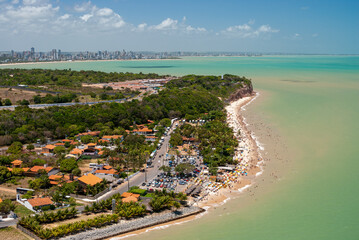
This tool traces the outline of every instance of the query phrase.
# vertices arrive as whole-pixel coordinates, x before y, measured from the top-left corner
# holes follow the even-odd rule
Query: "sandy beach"
[[[198,206],[208,209],[214,206],[218,206],[223,204],[232,197],[235,193],[242,192],[250,186],[254,182],[254,178],[262,173],[262,158],[259,152],[259,146],[252,133],[248,128],[240,112],[258,96],[256,94],[255,96],[245,97],[232,102],[226,107],[227,113],[227,121],[229,125],[233,130],[235,137],[239,140],[239,145],[236,151],[235,157],[238,161],[237,168],[245,168],[247,174],[233,177],[231,182],[228,185],[228,187],[219,189],[217,192],[211,192],[198,203]]]
[[[178,220],[169,222],[165,224],[161,224],[154,227],[145,228],[140,230],[114,237],[107,238],[113,240],[117,240],[134,236],[151,231],[163,229],[175,225],[186,223],[186,222],[195,220],[205,215],[208,211],[224,204],[233,197],[240,194],[253,185],[255,177],[262,173],[262,158],[259,152],[260,148],[258,146],[253,134],[247,127],[247,125],[240,112],[246,109],[244,108],[253,101],[258,95],[257,93],[256,95],[242,98],[232,102],[226,107],[227,115],[227,121],[229,125],[233,129],[235,136],[239,141],[239,145],[235,157],[240,160],[237,167],[247,165],[247,175],[238,177],[226,188],[222,188],[215,192],[211,192],[201,199],[201,201],[196,202],[195,205],[205,209],[207,211],[196,216],[192,216]],[[244,149],[244,151],[240,152]]]
[[[152,61],[171,60],[181,60],[179,59],[174,59],[170,58],[168,59],[117,59],[99,60],[84,60],[58,61],[43,61],[31,62],[13,63],[8,63],[0,64],[0,68],[2,66],[7,66],[26,65],[43,64],[66,63],[72,63],[77,62],[75,63],[98,62],[114,62],[119,61],[117,62],[130,61]]]

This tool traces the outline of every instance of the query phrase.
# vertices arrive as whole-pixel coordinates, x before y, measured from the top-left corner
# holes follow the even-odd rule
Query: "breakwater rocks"
[[[149,215],[142,218],[138,218],[133,220],[121,220],[119,223],[111,225],[107,227],[90,230],[73,235],[68,236],[61,239],[68,240],[92,240],[103,239],[114,236],[130,232],[164,223],[179,219],[204,212],[205,210],[201,208],[193,206],[180,208],[176,211],[170,211],[162,213],[154,214]]]

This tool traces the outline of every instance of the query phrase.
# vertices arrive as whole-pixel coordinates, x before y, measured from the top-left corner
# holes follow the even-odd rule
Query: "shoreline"
[[[237,156],[242,142],[248,150],[248,155],[243,156],[249,167],[247,176],[242,176],[237,178],[237,182],[227,188],[222,188],[218,190],[218,192],[210,194],[200,201],[195,203],[195,205],[205,210],[205,211],[197,215],[182,218],[182,219],[170,221],[164,224],[159,224],[154,226],[141,229],[111,237],[105,238],[108,240],[118,240],[132,237],[155,230],[165,229],[174,225],[178,225],[198,219],[209,213],[210,210],[223,205],[232,198],[247,191],[254,183],[255,178],[263,173],[263,159],[260,150],[263,150],[260,143],[255,139],[255,135],[247,128],[248,124],[243,117],[241,112],[246,110],[245,107],[252,103],[260,94],[256,92],[254,96],[246,97],[231,102],[226,108],[227,112],[227,122],[233,130],[237,138],[240,138],[239,145],[236,151]],[[237,134],[239,129],[241,131],[242,135]]]
[[[129,60],[123,59],[112,59],[94,60],[80,60],[62,61],[43,61],[31,62],[13,63],[6,63],[0,64],[0,68],[2,66],[7,66],[26,65],[31,65],[44,64],[63,63],[71,63],[94,62],[116,62],[116,61],[120,62],[131,61],[153,61],[172,60],[180,60],[183,58],[175,59],[171,59],[173,58],[169,59],[127,59]]]
[[[231,102],[226,108],[227,112],[227,122],[233,130],[235,137],[240,141],[235,154],[239,162],[236,166],[236,168],[245,169],[248,174],[244,176],[239,176],[235,177],[233,183],[229,184],[227,188],[222,188],[218,190],[218,192],[208,194],[204,199],[198,202],[198,206],[202,208],[208,209],[222,205],[235,196],[235,193],[241,193],[252,186],[255,178],[263,173],[263,159],[259,151],[264,149],[256,139],[254,134],[247,128],[248,124],[240,112],[247,110],[244,108],[254,101],[259,96],[259,92],[254,95],[249,97],[245,97]],[[241,134],[237,134],[239,130]],[[241,149],[244,152],[241,154]]]

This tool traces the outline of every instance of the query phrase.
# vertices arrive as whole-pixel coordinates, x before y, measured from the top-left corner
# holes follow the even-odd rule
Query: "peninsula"
[[[47,89],[47,96],[36,95],[26,100],[30,104],[22,104],[25,100],[19,100],[19,105],[12,110],[3,108],[0,112],[1,176],[0,187],[4,192],[0,209],[11,218],[8,222],[16,224],[20,230],[36,239],[64,238],[69,239],[100,239],[121,234],[200,213],[211,203],[223,201],[233,189],[240,189],[250,184],[249,177],[260,172],[260,157],[255,143],[239,115],[240,108],[255,97],[251,81],[247,78],[227,74],[222,76],[207,76],[189,75],[181,77],[161,76],[156,74],[106,73],[90,71],[0,69],[0,83],[11,92],[14,87],[21,85],[21,91],[35,91]],[[81,102],[77,99],[87,94],[91,97],[107,93],[108,96],[130,94],[121,102]],[[73,105],[63,106],[52,105],[34,108],[41,101],[63,98],[63,93],[74,94]]]

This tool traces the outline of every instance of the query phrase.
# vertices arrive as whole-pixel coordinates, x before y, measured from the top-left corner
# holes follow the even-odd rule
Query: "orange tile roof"
[[[22,163],[22,161],[20,160],[15,160],[11,162],[12,164],[18,166],[16,165],[21,165]]]
[[[111,166],[107,165],[103,167],[104,169],[108,170],[114,168]]]
[[[50,144],[48,145],[47,145],[43,148],[45,148],[53,150],[56,146]]]
[[[60,183],[55,181],[50,181],[50,184],[54,185],[58,185]]]
[[[104,153],[104,151],[100,151],[99,150],[98,155],[103,155]]]
[[[133,197],[137,199],[140,197],[140,194],[136,194],[128,192],[125,192],[120,196],[124,198]]]
[[[76,148],[75,148],[69,153],[71,154],[78,155],[83,153],[83,150]]]
[[[38,198],[28,199],[28,202],[34,207],[40,206],[49,205],[53,204],[53,201],[48,197],[44,197],[46,198]]]
[[[132,194],[133,193],[125,192],[123,193],[122,193],[121,197],[126,198],[131,196]]]
[[[22,168],[24,172],[30,171],[29,170],[30,168]]]
[[[130,197],[123,198],[122,201],[123,202],[127,203],[132,202],[137,202],[138,200],[139,199],[133,196],[128,196]]]
[[[56,143],[55,146],[64,146],[66,144],[64,143]]]
[[[60,141],[64,142],[73,142],[73,140],[66,139],[64,139]]]
[[[149,139],[158,138],[155,136],[145,136],[145,138],[151,138]]]
[[[56,175],[52,175],[48,177],[50,181],[51,180],[58,180],[62,178],[62,176]]]
[[[152,129],[144,128],[140,129],[136,129],[132,131],[134,132],[152,132]]]
[[[11,172],[12,170],[13,169],[8,167],[7,169]]]
[[[34,166],[29,170],[32,172],[37,172],[42,169],[44,169],[44,167],[42,166]]]
[[[3,202],[3,201],[0,197],[0,203]]]
[[[83,175],[83,176],[78,178],[78,180],[86,184],[87,185],[93,186],[94,185],[98,183],[102,182],[102,179],[90,173],[87,175]]]
[[[118,139],[124,137],[121,135],[107,135],[102,137],[104,139]]]
[[[45,170],[47,172],[49,172],[55,168],[51,167],[46,167]]]
[[[87,144],[87,146],[96,146],[98,144],[94,143],[91,143]]]
[[[96,136],[100,134],[100,131],[93,131],[91,132],[87,132],[81,133],[75,136],[82,136],[89,135]]]
[[[31,168],[30,171],[33,172],[38,172],[38,171],[43,169],[47,172],[49,172],[54,168],[52,167],[46,167],[46,168],[42,166],[35,166]]]
[[[117,172],[117,171],[113,169],[107,170],[99,170],[101,169],[97,170],[96,169],[95,173],[99,173],[110,174],[116,174]]]

